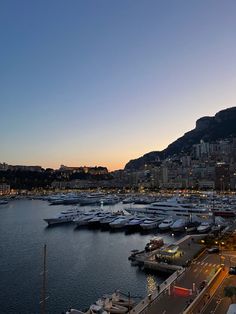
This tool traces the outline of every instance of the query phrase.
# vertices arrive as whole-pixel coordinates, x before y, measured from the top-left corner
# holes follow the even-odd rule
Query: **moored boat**
[[[186,224],[186,220],[181,218],[179,219],[177,219],[171,226],[171,230],[174,232],[179,232],[184,231]]]
[[[175,221],[171,218],[166,218],[168,219],[164,219],[158,226],[159,229],[163,231],[169,230],[171,226],[174,222]]]
[[[124,227],[127,222],[131,219],[131,217],[127,215],[128,216],[124,216],[116,219],[110,223],[109,222],[109,226],[113,229],[119,229]]]
[[[140,224],[140,227],[144,230],[149,230],[157,228],[160,223],[163,219],[162,218],[154,219],[149,218],[145,220]]]
[[[54,217],[50,218],[46,218],[43,220],[49,224],[47,225],[53,225],[58,224],[71,222],[76,218],[77,218],[81,215],[81,211],[76,209],[77,210],[73,210],[63,211],[61,213]]]
[[[8,201],[6,200],[0,200],[0,205],[7,205],[8,203]]]
[[[208,222],[203,222],[197,227],[197,231],[200,233],[205,233],[210,231],[211,229],[211,224]]]
[[[147,243],[145,247],[145,251],[150,252],[148,251],[152,251],[158,249],[165,244],[164,243],[164,242],[162,237],[155,237],[151,239],[150,239],[149,243]]]

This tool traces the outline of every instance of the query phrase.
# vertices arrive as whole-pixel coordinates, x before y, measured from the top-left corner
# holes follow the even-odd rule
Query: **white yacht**
[[[109,226],[113,229],[123,228],[125,225],[132,217],[128,216],[124,216],[119,218],[118,218],[113,221],[110,224],[109,222]]]
[[[108,214],[106,213],[98,213],[98,214],[93,217],[93,218],[88,221],[88,225],[91,226],[97,226],[99,225],[101,220],[107,217]]]
[[[67,205],[74,204],[78,204],[81,197],[73,193],[69,193],[67,194],[60,194],[49,197],[48,196],[48,200],[51,206],[52,205],[60,205],[62,204]]]
[[[121,217],[114,214],[109,214],[111,215],[108,215],[100,220],[100,226],[103,228],[108,227],[110,223],[117,219],[119,217]],[[123,217],[125,216],[120,216]]]
[[[87,213],[83,213],[83,214],[79,216],[74,219],[73,220],[73,221],[76,225],[78,227],[83,226],[87,226],[89,222],[93,217],[94,219],[95,213],[91,213],[89,212]]]
[[[118,196],[114,195],[108,195],[100,199],[100,201],[101,205],[112,205],[117,204],[120,200]]]
[[[174,221],[172,218],[167,218],[163,220],[162,223],[161,222],[158,226],[159,229],[164,231],[170,229],[171,225],[175,222]]]
[[[210,231],[211,229],[211,224],[208,222],[203,222],[200,224],[201,225],[197,227],[197,231],[200,233],[206,233]]]
[[[71,222],[76,218],[81,215],[81,211],[76,209],[74,210],[62,211],[61,213],[54,217],[50,218],[45,218],[44,221],[48,223],[48,225],[60,224],[61,223]]]
[[[171,216],[169,215],[175,216],[186,217],[190,218],[198,216],[209,215],[209,209],[204,207],[202,207],[197,204],[190,203],[183,199],[178,197],[175,197],[168,199],[165,201],[152,203],[151,205],[144,209],[140,209],[139,212],[141,212],[153,214],[160,216]],[[128,208],[127,211],[129,212]]]
[[[151,219],[151,218],[149,219],[145,219],[140,225],[140,227],[144,230],[149,230],[157,228],[160,223],[163,219],[161,218],[155,219]]]
[[[125,225],[126,228],[131,229],[138,229],[143,221],[145,220],[145,218],[141,218],[135,217],[137,218],[134,218],[128,221]]]
[[[187,223],[185,219],[179,218],[181,219],[177,219],[171,226],[171,230],[174,232],[179,232],[184,231],[186,224]]]
[[[100,204],[101,200],[104,196],[104,194],[100,193],[92,193],[94,194],[89,194],[84,197],[81,197],[79,203],[81,206],[90,205],[96,205]]]

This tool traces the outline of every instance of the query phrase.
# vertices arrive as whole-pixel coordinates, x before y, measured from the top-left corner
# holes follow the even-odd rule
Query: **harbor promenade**
[[[170,314],[183,313],[188,307],[199,295],[202,289],[201,285],[204,282],[208,283],[216,274],[220,266],[220,260],[218,255],[209,255],[203,251],[195,260],[194,257],[198,252],[202,250],[202,246],[198,242],[199,237],[193,236],[186,236],[186,237],[175,243],[182,250],[184,250],[184,254],[179,257],[182,258],[178,260],[179,268],[151,294],[150,294],[144,299],[134,308],[129,312],[133,314],[139,313],[137,314]],[[188,296],[182,296],[175,293],[175,287],[179,287],[179,288],[189,292]],[[186,268],[179,265],[191,259],[192,262],[190,266]]]

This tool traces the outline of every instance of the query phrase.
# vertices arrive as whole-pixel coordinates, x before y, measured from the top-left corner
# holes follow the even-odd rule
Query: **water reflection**
[[[155,291],[157,287],[156,288],[156,283],[155,279],[153,275],[147,275],[147,289],[148,293],[153,293]]]

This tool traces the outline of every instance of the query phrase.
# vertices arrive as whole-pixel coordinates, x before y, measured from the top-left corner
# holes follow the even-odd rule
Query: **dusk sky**
[[[38,1],[26,0],[2,0],[0,6],[0,109],[1,114],[0,135],[0,162],[57,168],[62,164],[69,166],[106,166],[111,170],[123,168],[126,162],[154,150],[162,150],[173,141],[195,127],[196,120],[202,116],[213,115],[218,111],[236,105],[236,1],[198,0],[173,1],[165,0],[121,0],[117,1],[107,0],[42,0]]]

